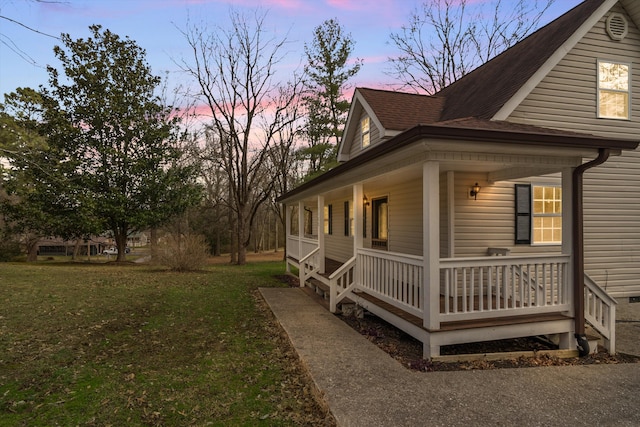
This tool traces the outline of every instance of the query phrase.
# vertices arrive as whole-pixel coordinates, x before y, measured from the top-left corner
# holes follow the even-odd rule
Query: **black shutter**
[[[531,206],[531,185],[527,184],[515,184],[515,244],[531,244],[531,219],[532,215]]]
[[[349,201],[345,201],[344,204],[344,235],[349,237],[350,233],[350,228],[349,207]]]

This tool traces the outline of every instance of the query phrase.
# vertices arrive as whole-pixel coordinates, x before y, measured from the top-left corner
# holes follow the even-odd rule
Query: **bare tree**
[[[36,60],[32,58],[29,54],[20,47],[18,43],[8,36],[4,32],[0,31],[0,43],[6,46],[10,50],[14,52],[18,57],[32,65],[39,66]],[[35,28],[28,26],[22,22],[14,19],[6,15],[0,10],[0,19],[21,27],[34,33],[58,40],[60,40],[60,37],[45,33]],[[68,4],[68,1],[48,0],[26,0],[35,3],[53,4],[52,3]]]
[[[229,19],[230,28],[217,28],[212,31],[189,24],[184,33],[193,53],[192,62],[183,61],[181,65],[184,71],[195,79],[199,91],[198,95],[208,108],[220,148],[222,167],[226,174],[229,184],[229,204],[233,209],[235,226],[234,235],[237,239],[237,264],[246,263],[246,250],[251,240],[251,228],[260,205],[270,198],[273,188],[273,181],[266,175],[265,164],[270,148],[276,143],[279,130],[287,124],[286,108],[296,99],[299,88],[298,78],[294,74],[294,82],[289,85],[291,90],[281,91],[283,85],[276,80],[276,67],[283,59],[286,38],[278,39],[267,34],[265,27],[266,14],[255,11],[251,19],[232,10]]]
[[[466,0],[428,0],[411,13],[408,25],[402,27],[401,31],[390,35],[391,43],[400,50],[400,55],[389,59],[391,70],[387,73],[399,80],[402,88],[410,88],[418,92],[432,94],[447,86],[524,38],[537,28],[542,16],[556,0],[519,0],[515,1],[494,0],[484,4]]]

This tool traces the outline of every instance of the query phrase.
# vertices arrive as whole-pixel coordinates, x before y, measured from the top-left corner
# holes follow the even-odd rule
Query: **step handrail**
[[[307,261],[317,254],[320,250],[320,247],[318,246],[305,256],[299,261],[299,272],[300,276],[299,279],[301,287],[304,287],[307,279],[312,276],[313,268],[307,269]],[[311,267],[317,268],[318,266],[311,265]],[[307,270],[310,272],[307,274]]]
[[[585,272],[584,279],[584,300],[585,319],[597,332],[603,336],[605,347],[610,354],[615,354],[615,329],[616,309],[617,301],[612,297],[587,274]]]
[[[344,278],[348,274],[349,270],[353,270],[356,264],[357,256],[354,256],[348,260],[334,272],[329,276],[330,298],[330,310],[332,313],[336,313],[338,303],[343,300],[356,285],[355,272],[352,273],[352,281],[345,286]],[[338,292],[338,279],[343,278],[341,289],[341,292]]]

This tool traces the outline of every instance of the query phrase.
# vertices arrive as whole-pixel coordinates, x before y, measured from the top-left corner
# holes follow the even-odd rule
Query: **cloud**
[[[305,2],[302,0],[167,0],[171,3],[178,5],[196,5],[219,4],[226,4],[238,7],[260,7],[284,9],[293,10],[305,8]]]

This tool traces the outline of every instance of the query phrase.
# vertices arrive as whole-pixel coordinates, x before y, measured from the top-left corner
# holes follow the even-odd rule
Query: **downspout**
[[[588,355],[590,351],[588,341],[585,334],[584,293],[584,237],[583,233],[584,229],[583,222],[583,175],[586,170],[603,164],[610,157],[610,150],[606,148],[599,148],[599,154],[597,158],[586,163],[582,164],[575,169],[572,176],[573,189],[572,194],[573,216],[573,273],[574,295],[575,336],[580,357]]]

